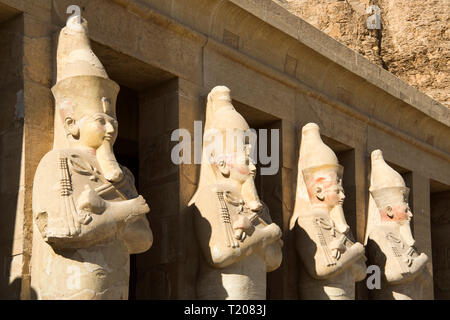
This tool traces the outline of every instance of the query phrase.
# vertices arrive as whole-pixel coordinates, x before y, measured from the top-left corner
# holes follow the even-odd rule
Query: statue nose
[[[109,133],[113,133],[115,130],[113,125],[109,122],[107,122],[106,125],[106,132]]]

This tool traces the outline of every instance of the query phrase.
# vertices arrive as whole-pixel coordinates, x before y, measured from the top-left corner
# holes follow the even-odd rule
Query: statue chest
[[[89,157],[81,154],[73,153],[65,153],[60,155],[59,162],[59,166],[61,185],[63,185],[67,188],[67,192],[72,192],[74,198],[76,199],[87,186],[96,191],[103,199],[111,201],[118,201],[136,197],[136,192],[130,178],[126,175],[119,183],[112,183],[104,178],[94,157]]]

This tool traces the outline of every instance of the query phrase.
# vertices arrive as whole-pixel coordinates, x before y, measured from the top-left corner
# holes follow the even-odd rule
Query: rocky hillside
[[[450,0],[273,0],[322,31],[361,54],[421,91],[450,108]],[[366,21],[369,16],[366,12],[366,8],[371,5],[377,5],[381,10],[381,30],[370,30],[366,28]]]

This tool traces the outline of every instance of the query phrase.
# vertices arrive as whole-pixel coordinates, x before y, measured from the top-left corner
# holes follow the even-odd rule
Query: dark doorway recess
[[[434,298],[437,300],[450,300],[450,186],[438,182],[430,179],[430,201],[431,223],[432,249],[434,292]]]
[[[140,119],[142,107],[142,97],[152,91],[154,87],[175,77],[169,73],[145,63],[137,59],[118,52],[111,48],[93,41],[91,43],[93,50],[104,66],[110,78],[120,85],[120,91],[118,95],[116,107],[116,114],[119,125],[118,135],[114,147],[115,154],[117,159],[120,164],[126,167],[133,173],[135,180],[135,184],[139,194],[143,194],[151,206],[151,200],[146,196],[144,191],[139,187],[142,176],[140,160],[141,154],[140,143],[142,143],[142,134],[152,130],[154,123],[153,119],[147,119],[147,125],[142,133],[140,123],[143,119]],[[134,301],[137,297],[138,271],[138,266],[137,255],[130,255],[130,272],[129,299]],[[148,163],[149,170],[154,172],[152,163]]]

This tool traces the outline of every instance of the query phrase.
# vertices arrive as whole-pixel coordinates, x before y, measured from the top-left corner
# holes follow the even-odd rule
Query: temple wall
[[[1,23],[0,66],[2,71],[0,81],[0,106],[2,113],[0,124],[0,154],[1,158],[0,167],[1,184],[0,201],[3,205],[2,209],[0,227],[0,252],[2,265],[0,287],[0,298],[20,298],[20,293],[23,253],[22,247],[23,235],[23,205],[24,189],[22,161],[22,150],[24,115],[22,57],[23,47],[23,17],[16,13],[13,17]]]
[[[112,79],[131,91],[138,115],[127,126],[135,126],[139,129],[131,135],[138,147],[135,172],[138,178],[138,190],[148,201],[151,211],[148,215],[155,240],[150,251],[132,258],[132,297],[139,299],[196,299],[195,282],[199,253],[193,226],[193,210],[187,205],[197,186],[200,165],[189,164],[175,165],[170,160],[171,149],[177,143],[169,140],[174,129],[186,128],[194,140],[194,120],[203,121],[207,94],[216,84],[229,86],[237,110],[241,107],[249,123],[257,128],[280,128],[280,166],[277,175],[260,177],[259,185],[261,198],[269,205],[273,219],[283,229],[283,262],[280,269],[268,275],[268,299],[297,299],[297,259],[288,222],[294,206],[301,127],[309,122],[316,122],[345,168],[346,218],[357,241],[364,242],[368,202],[371,150],[382,149],[386,160],[411,172],[412,195],[411,200],[414,211],[414,233],[418,248],[429,256],[428,271],[433,274],[432,254],[435,250],[430,219],[434,202],[429,179],[450,186],[450,114],[446,108],[284,10],[270,1],[168,0],[86,0],[34,1],[30,4],[17,0],[0,0],[20,14],[16,18],[0,25],[0,33],[12,35],[1,39],[0,62],[15,70],[0,75],[2,159],[2,206],[8,206],[1,225],[7,231],[1,241],[3,262],[18,254],[23,256],[17,276],[26,280],[21,289],[22,299],[32,297],[32,289],[27,286],[31,267],[28,263],[31,253],[31,194],[34,172],[41,157],[52,148],[54,115],[50,88],[54,82],[55,36],[65,22],[67,5],[78,4],[88,22],[93,48]],[[25,121],[12,128],[19,90],[24,92]],[[23,59],[10,63],[8,46],[23,52]],[[366,286],[357,284],[357,299],[369,297]],[[118,107],[119,124],[127,106],[126,99]],[[129,138],[130,127],[118,136]],[[427,292],[427,298],[434,298],[432,286]],[[7,273],[2,272],[1,286],[6,282]],[[11,173],[6,180],[3,172]],[[20,158],[25,165],[20,169]]]

